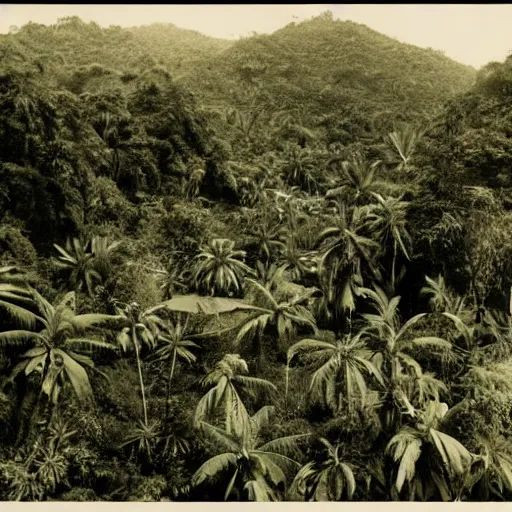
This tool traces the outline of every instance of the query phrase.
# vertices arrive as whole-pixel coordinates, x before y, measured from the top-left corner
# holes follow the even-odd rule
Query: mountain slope
[[[213,106],[223,106],[235,103],[241,106],[248,105],[247,84],[259,86],[259,98],[271,107],[281,109],[306,108],[309,114],[333,113],[354,106],[373,116],[394,115],[399,112],[412,116],[419,114],[429,115],[455,94],[467,90],[475,80],[474,68],[457,63],[438,52],[402,43],[353,22],[334,21],[328,13],[299,24],[291,24],[269,35],[259,35],[238,41],[216,57],[205,59],[182,80],[190,87],[196,90],[206,102]]]
[[[123,28],[116,26],[102,28],[94,22],[86,23],[77,17],[62,18],[54,25],[48,26],[32,23],[25,25],[14,34],[0,36],[0,42],[15,42],[31,53],[45,59],[59,59],[59,64],[70,70],[95,63],[122,72],[138,72],[147,70],[156,65],[162,65],[173,71],[202,58],[210,58],[232,45],[230,41],[212,38],[191,30],[181,29],[171,24],[156,24],[133,28]]]
[[[210,37],[195,31],[182,29],[172,24],[155,23],[150,25],[125,29],[134,37],[135,42],[140,44],[161,64],[176,72],[180,73],[202,59],[210,58],[232,46],[233,41],[226,40]]]
[[[194,31],[181,29],[171,24],[158,24],[126,29],[114,26],[104,29],[95,23],[85,23],[76,17],[66,18],[49,27],[32,23],[23,26],[18,33],[0,37],[0,41],[18,44],[31,54],[37,56],[59,76],[72,75],[78,68],[97,64],[109,70],[124,73],[140,73],[161,64],[189,88],[195,91],[206,105],[224,109],[228,106],[243,108],[256,101],[273,110],[301,109],[306,117],[328,114],[337,114],[356,108],[372,119],[393,116],[401,112],[406,116],[429,115],[457,93],[467,90],[474,81],[476,72],[473,68],[457,63],[438,52],[401,43],[359,24],[334,20],[327,13],[298,24],[293,23],[269,35],[258,35],[233,42],[209,37]],[[249,90],[258,92],[251,95]]]

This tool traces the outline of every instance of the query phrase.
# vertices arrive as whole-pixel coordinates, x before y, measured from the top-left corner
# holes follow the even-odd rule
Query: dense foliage
[[[485,66],[478,73],[435,52],[402,44],[354,23],[335,21],[328,13],[303,23],[231,43],[163,24],[126,30],[67,18],[50,27],[30,23],[0,38],[0,429],[0,500],[145,501],[511,500],[512,496],[512,268],[512,180],[512,58]]]

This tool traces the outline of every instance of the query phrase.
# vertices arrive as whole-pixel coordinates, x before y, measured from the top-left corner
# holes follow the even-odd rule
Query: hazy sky
[[[270,33],[293,21],[300,21],[330,10],[335,18],[362,23],[380,32],[407,43],[442,50],[451,58],[478,67],[492,60],[503,61],[512,50],[512,4],[418,4],[402,5],[390,4],[378,5],[358,4],[248,5],[244,4],[232,5],[74,5],[40,5],[0,4],[0,33],[7,33],[11,25],[21,26],[29,21],[45,24],[53,24],[60,17],[77,15],[85,21],[95,21],[102,26],[116,25],[127,26],[145,25],[156,22],[170,22],[180,27],[196,30],[208,35],[230,39],[248,35],[253,31],[260,33]]]

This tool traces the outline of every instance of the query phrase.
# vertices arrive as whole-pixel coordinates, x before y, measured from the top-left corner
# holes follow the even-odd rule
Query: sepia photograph
[[[296,502],[512,502],[512,4],[154,4],[0,4],[0,502]]]

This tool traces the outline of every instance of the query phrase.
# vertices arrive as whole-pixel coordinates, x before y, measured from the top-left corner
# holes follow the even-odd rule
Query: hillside
[[[199,94],[202,100],[213,107],[229,106],[247,107],[251,99],[247,93],[248,84],[257,87],[260,101],[275,110],[302,109],[305,117],[326,114],[335,115],[355,108],[374,119],[387,116],[392,117],[411,118],[419,115],[428,116],[441,107],[446,100],[470,87],[475,78],[475,70],[452,60],[437,52],[402,43],[374,31],[365,26],[348,21],[335,21],[326,14],[298,24],[291,24],[270,35],[259,35],[238,41],[215,57],[205,59],[183,78],[184,83]]]
[[[198,62],[215,57],[232,45],[233,41],[214,38],[204,35],[198,32],[179,28],[171,24],[152,24],[147,26],[128,28],[128,33],[132,34],[136,43],[142,45],[146,50],[158,63],[179,74],[186,72]]]
[[[182,71],[197,60],[203,58],[210,58],[232,45],[230,41],[212,38],[191,30],[181,29],[171,24],[153,24],[149,26],[126,28],[115,26],[103,29],[94,22],[86,23],[76,17],[60,19],[54,26],[48,26],[30,23],[22,27],[14,34],[0,36],[0,41],[15,43],[21,46],[34,57],[38,56],[45,61],[58,62],[63,71],[71,72],[75,69],[93,64],[98,64],[107,68],[121,72],[141,72],[157,65],[163,65],[171,71]]]
[[[476,70],[451,60],[438,52],[401,43],[359,24],[332,20],[327,14],[298,24],[291,24],[270,35],[257,35],[233,42],[208,37],[194,31],[181,29],[171,24],[160,24],[124,29],[114,26],[103,30],[95,23],[86,24],[77,18],[64,18],[52,27],[33,24],[26,25],[16,34],[0,37],[1,42],[20,45],[31,58],[37,58],[65,80],[74,73],[84,74],[92,64],[102,66],[110,74],[136,74],[162,65],[181,83],[197,94],[202,105],[214,111],[224,111],[229,108],[243,109],[263,108],[272,113],[286,111],[300,112],[311,128],[323,116],[358,115],[377,129],[388,127],[391,119],[427,118],[440,108],[448,99],[465,90],[474,82]]]

